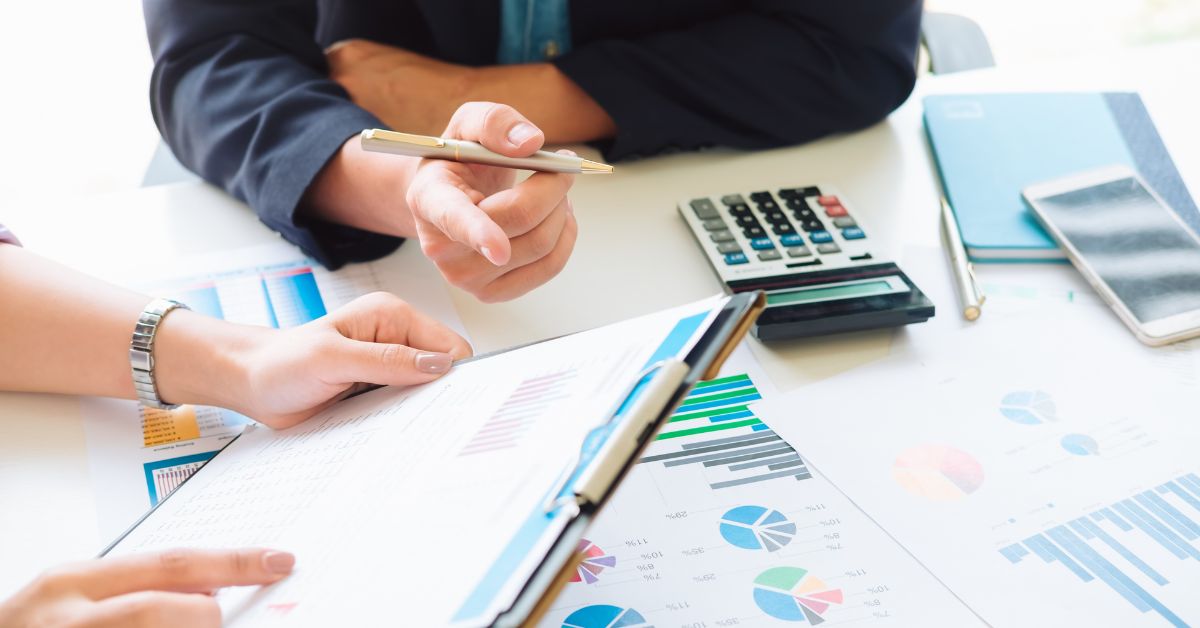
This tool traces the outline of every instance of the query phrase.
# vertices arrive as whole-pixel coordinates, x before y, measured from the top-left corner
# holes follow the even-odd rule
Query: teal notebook
[[[1034,93],[1030,94],[981,94],[929,96],[923,99],[925,127],[946,195],[959,223],[964,243],[972,260],[982,262],[1044,261],[1066,259],[1028,211],[1020,193],[1025,186],[1099,167],[1120,164],[1133,168],[1195,230],[1200,232],[1200,213],[1173,163],[1140,97],[1135,93]]]

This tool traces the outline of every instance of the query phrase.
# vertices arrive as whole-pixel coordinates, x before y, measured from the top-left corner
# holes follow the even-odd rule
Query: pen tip
[[[614,172],[614,167],[611,165],[585,159],[582,159],[580,168],[582,173],[587,174],[610,174]]]

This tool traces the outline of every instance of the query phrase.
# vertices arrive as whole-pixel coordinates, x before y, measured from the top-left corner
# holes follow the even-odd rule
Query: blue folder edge
[[[979,262],[1029,262],[1066,261],[1045,257],[1055,245],[1038,225],[1019,195],[1021,187],[1097,167],[1119,163],[1133,167],[1194,231],[1200,232],[1200,214],[1140,97],[1135,92],[1091,93],[972,94],[927,96],[923,101],[925,130],[943,190],[960,223],[969,251],[1011,251],[1009,257],[971,257]],[[989,111],[1000,125],[978,124],[955,129],[955,121],[982,122]],[[985,149],[994,151],[985,158],[976,153]],[[997,158],[1007,169],[994,168]],[[1025,249],[1031,253],[1027,258],[1020,255]]]

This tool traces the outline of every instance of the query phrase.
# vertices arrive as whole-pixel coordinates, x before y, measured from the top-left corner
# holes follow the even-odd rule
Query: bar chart
[[[267,307],[275,327],[287,328],[303,324],[326,315],[327,309],[318,287],[312,268],[307,266],[295,266],[266,271],[262,273],[261,279],[266,295]]]
[[[535,376],[521,381],[508,397],[471,438],[460,451],[459,456],[470,456],[514,447],[524,435],[534,428],[538,420],[544,416],[549,407],[569,396],[568,386],[577,377],[577,370],[570,369],[553,373]]]
[[[750,404],[763,398],[748,375],[739,374],[699,383],[680,406],[656,438],[656,446],[650,454],[640,459],[639,463],[661,463],[664,467],[671,468],[695,465],[705,469],[712,490],[789,477],[804,481],[812,476],[797,452],[764,424],[749,408]]]
[[[748,404],[761,400],[762,396],[748,375],[739,374],[698,383],[670,419],[667,426],[656,436],[657,440],[666,440],[720,431],[731,430],[748,427],[752,430],[765,430],[766,426],[748,409]]]
[[[217,452],[207,452],[152,462],[143,465],[150,501],[152,506],[156,505],[189,477],[206,462],[214,456]]]
[[[250,268],[191,279],[166,287],[166,291],[196,311],[218,318],[241,323],[286,328],[303,324],[325,315],[328,311],[312,267],[304,261],[277,265]]]
[[[1141,613],[1155,613],[1175,626],[1187,626],[1186,622],[1131,576],[1133,574],[1160,587],[1169,585],[1170,581],[1162,575],[1162,566],[1156,569],[1150,556],[1172,556],[1177,560],[1191,560],[1200,577],[1200,530],[1200,476],[1189,472],[1148,490],[1142,491],[1076,518],[1063,525],[1052,526],[1019,542],[1002,547],[998,552],[1015,565],[1034,555],[1045,563],[1056,563],[1085,583],[1101,582]],[[1153,552],[1154,547],[1164,551]]]

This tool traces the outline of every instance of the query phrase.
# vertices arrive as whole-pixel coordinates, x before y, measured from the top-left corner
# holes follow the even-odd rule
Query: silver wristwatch
[[[182,303],[168,299],[158,298],[148,304],[139,317],[132,336],[129,353],[134,384],[138,400],[144,405],[151,408],[169,410],[177,408],[178,404],[166,404],[159,396],[155,378],[153,349],[158,327],[167,314],[178,308],[190,309]]]

